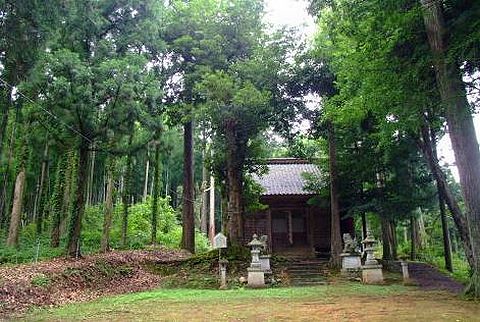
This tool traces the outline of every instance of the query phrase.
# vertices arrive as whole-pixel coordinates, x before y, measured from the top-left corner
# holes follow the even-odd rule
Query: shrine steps
[[[314,259],[310,259],[306,260],[299,260],[290,262],[287,267],[287,271],[291,285],[299,286],[316,285],[322,285],[327,284],[327,278],[329,270],[328,267],[328,261],[324,260]]]

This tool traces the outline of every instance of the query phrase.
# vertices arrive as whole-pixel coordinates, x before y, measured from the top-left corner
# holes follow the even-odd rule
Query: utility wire
[[[56,115],[52,112],[46,109],[36,102],[24,94],[16,87],[10,84],[0,77],[0,83],[1,81],[4,85],[9,87],[25,99],[33,104],[37,106],[43,111],[56,120],[62,125],[74,133],[78,135],[87,141],[91,144],[93,144],[93,141],[71,126],[64,122]]]

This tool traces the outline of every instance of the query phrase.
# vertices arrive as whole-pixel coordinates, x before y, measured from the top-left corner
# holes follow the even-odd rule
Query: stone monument
[[[262,269],[264,270],[265,274],[270,274],[272,273],[270,264],[270,260],[271,256],[267,253],[268,249],[267,243],[268,237],[267,235],[263,235],[260,237],[260,241],[262,244],[261,255],[260,253],[259,258],[261,265]]]
[[[362,279],[363,283],[368,284],[380,284],[384,282],[383,278],[382,265],[378,263],[378,262],[374,257],[374,246],[376,242],[370,230],[368,230],[366,238],[363,241],[364,247],[366,254],[366,259],[364,264],[361,269],[362,269]]]
[[[265,287],[265,274],[261,264],[259,256],[261,247],[263,246],[263,243],[257,239],[258,236],[254,233],[252,241],[247,245],[251,248],[252,260],[250,266],[247,270],[248,272],[248,286],[252,288],[260,288]]]
[[[353,239],[349,233],[343,234],[344,248],[341,255],[342,261],[342,265],[341,274],[345,276],[350,276],[355,277],[359,276],[361,268],[361,256],[357,249],[357,243],[355,239]]]

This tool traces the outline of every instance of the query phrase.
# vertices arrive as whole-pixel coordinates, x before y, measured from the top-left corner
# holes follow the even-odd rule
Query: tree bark
[[[417,141],[418,144],[436,181],[438,190],[439,188],[452,216],[460,238],[463,244],[465,254],[470,266],[473,267],[474,261],[471,245],[469,228],[467,220],[462,211],[458,203],[449,187],[444,173],[440,167],[431,142],[431,135],[427,126],[425,125],[421,127],[421,133],[420,133],[422,140]]]
[[[208,230],[208,188],[207,179],[208,181],[208,170],[205,163],[206,161],[206,147],[204,144],[202,151],[202,183],[201,187],[202,199],[201,215],[200,222],[200,228],[202,233],[207,234]]]
[[[6,243],[7,246],[14,247],[18,246],[19,232],[21,221],[24,189],[26,173],[25,166],[22,166],[16,178],[14,194],[14,198],[11,215],[9,231]]]
[[[182,248],[193,253],[195,252],[195,241],[194,210],[194,169],[193,140],[193,121],[190,121],[184,124],[184,169],[183,192],[182,223]]]
[[[124,249],[128,246],[128,223],[129,209],[131,201],[130,197],[131,187],[131,183],[132,177],[131,179],[132,167],[132,157],[128,154],[126,168],[124,176],[124,187],[122,195],[122,215],[121,238],[121,244]]]
[[[446,213],[444,198],[443,199],[442,193],[440,189],[439,190],[437,185],[438,196],[439,202],[439,208],[442,226],[443,242],[444,247],[444,251],[445,267],[448,271],[453,272],[452,255],[451,245],[448,227]]]
[[[465,86],[462,80],[462,74],[456,63],[447,60],[448,42],[448,31],[444,19],[442,6],[444,2],[438,1],[421,0],[424,10],[424,20],[429,44],[434,57],[434,63],[438,88],[443,102],[446,108],[445,112],[451,141],[459,174],[461,187],[466,209],[466,215],[470,230],[470,239],[473,257],[472,276],[467,291],[476,298],[480,298],[480,153],[470,108],[466,96]]]
[[[65,175],[64,166],[66,165],[64,161],[66,157],[62,155],[58,161],[56,174],[54,191],[52,195],[50,212],[51,210],[53,219],[52,221],[51,240],[51,247],[59,247],[60,241],[60,228],[62,216],[63,203],[63,199],[65,187]]]
[[[143,198],[143,202],[147,202],[146,201],[148,194],[149,173],[150,163],[150,157],[148,149],[147,150],[147,158],[145,168],[145,178],[144,183]]]
[[[397,246],[395,230],[395,226],[393,222],[389,219],[382,215],[380,216],[382,235],[383,257],[384,260],[395,260],[397,257]]]
[[[342,241],[340,223],[339,196],[339,187],[337,163],[336,146],[335,133],[333,124],[330,121],[328,125],[328,147],[329,161],[330,183],[331,207],[331,263],[333,267],[339,268],[341,265],[341,259],[340,255],[342,250]]]
[[[114,165],[109,163],[107,173],[107,182],[105,202],[103,227],[102,234],[100,252],[104,253],[109,251],[110,233],[112,223],[113,211],[113,198],[114,180],[113,176],[114,168],[113,170]],[[110,162],[113,163],[113,161]]]
[[[43,196],[44,184],[47,170],[48,162],[48,151],[49,147],[48,136],[47,134],[43,156],[41,167],[41,172],[35,198],[34,205],[33,218],[36,219],[36,232],[38,236],[42,234],[43,228],[43,207],[39,206],[43,202],[42,198]],[[40,207],[40,212],[39,210]]]
[[[88,142],[82,138],[80,144],[78,152],[79,154],[76,183],[76,194],[73,206],[70,224],[68,241],[67,246],[67,254],[71,257],[77,257],[81,256],[80,247],[80,238],[83,218],[85,207],[85,178],[87,178],[89,153],[88,148]]]
[[[414,215],[411,215],[410,219],[411,245],[410,256],[410,260],[415,261],[417,258],[417,249],[416,247],[417,243],[416,239],[417,239],[416,227],[415,223],[415,219]]]
[[[210,176],[209,199],[209,225],[208,230],[209,234],[208,234],[210,242],[213,244],[213,240],[215,235],[215,180],[213,176],[213,175]]]
[[[160,195],[160,145],[161,144],[157,143],[155,149],[154,169],[153,186],[154,184],[153,190],[153,194],[151,212],[151,223],[152,227],[151,242],[152,244],[156,244],[157,238],[158,214],[158,203]]]

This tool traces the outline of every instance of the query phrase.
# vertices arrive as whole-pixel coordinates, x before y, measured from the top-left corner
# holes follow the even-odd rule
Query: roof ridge
[[[311,164],[311,162],[305,159],[297,158],[289,158],[285,157],[283,158],[270,158],[266,160],[266,164]]]

